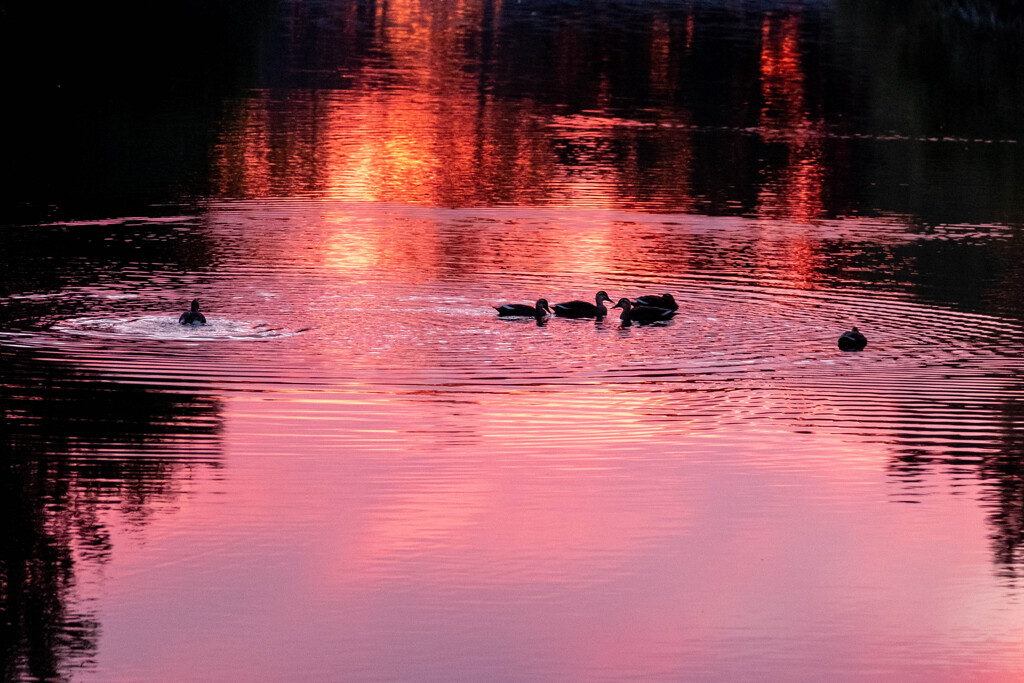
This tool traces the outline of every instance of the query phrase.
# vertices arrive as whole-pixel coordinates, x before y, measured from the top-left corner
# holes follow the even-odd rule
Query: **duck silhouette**
[[[493,306],[498,313],[498,317],[509,317],[514,316],[543,318],[544,315],[550,315],[551,311],[548,303],[545,298],[538,299],[535,306],[531,306],[527,304],[503,304],[499,306]]]
[[[859,331],[857,327],[853,327],[851,331],[846,332],[841,335],[838,340],[838,346],[840,350],[847,351],[859,351],[865,348],[867,341],[866,337]]]
[[[178,321],[182,325],[202,325],[206,324],[206,317],[199,311],[200,304],[199,299],[197,298],[192,300],[191,305],[191,309],[181,314]]]
[[[647,306],[676,311],[679,305],[671,294],[667,293],[662,295],[644,295],[636,298],[632,303],[635,305]]]
[[[646,324],[670,320],[678,311],[658,307],[641,305],[635,305],[627,298],[621,298],[612,308],[621,308],[622,312],[620,316],[623,326],[628,326],[635,322],[642,324]]]
[[[594,304],[585,301],[577,300],[554,304],[554,314],[561,317],[576,318],[596,318],[600,319],[606,316],[608,312],[603,302],[611,303],[612,300],[604,290],[597,292]]]

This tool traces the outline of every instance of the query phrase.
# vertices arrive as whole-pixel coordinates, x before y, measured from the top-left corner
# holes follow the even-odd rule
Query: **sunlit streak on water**
[[[914,237],[871,222],[804,227],[720,219],[585,212],[519,215],[506,212],[442,211],[396,207],[386,219],[361,213],[360,205],[288,202],[281,204],[224,204],[209,220],[215,271],[190,275],[187,290],[168,273],[146,279],[171,285],[157,290],[138,274],[64,293],[83,314],[53,320],[7,341],[58,354],[104,375],[179,390],[296,392],[335,405],[403,401],[434,411],[450,401],[464,402],[469,414],[489,414],[484,441],[501,448],[541,448],[563,442],[626,446],[632,439],[676,439],[680,431],[721,433],[743,424],[771,443],[773,431],[809,430],[932,447],[991,450],[1001,447],[991,440],[1005,428],[993,419],[1021,390],[1008,377],[1020,368],[1016,323],[919,304],[903,293],[824,288],[822,241],[878,233],[897,242]],[[682,306],[676,318],[664,325],[621,327],[615,309],[605,321],[499,319],[491,306],[507,301],[590,299],[599,288],[617,297],[672,291]],[[860,354],[841,354],[834,344],[839,333],[855,323],[869,334],[869,347]],[[177,312],[193,295],[202,298],[210,325],[194,328],[176,324]],[[425,430],[443,442],[471,444],[457,419],[450,433]],[[376,438],[399,444],[407,431],[382,431]],[[758,453],[783,465],[785,448]]]

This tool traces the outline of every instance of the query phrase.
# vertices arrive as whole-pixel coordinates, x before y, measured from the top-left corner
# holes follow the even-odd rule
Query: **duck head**
[[[602,290],[597,293],[596,298],[596,303],[599,307],[603,301],[610,303],[613,301],[609,296],[606,291]]]
[[[545,313],[551,315],[552,313],[549,307],[549,304],[547,300],[543,298],[537,300],[535,307],[538,315]]]
[[[632,305],[631,301],[627,298],[622,298],[611,308],[621,308],[627,314],[631,309]]]
[[[622,298],[611,308],[619,308],[623,309],[620,318],[623,327],[628,327],[632,325],[631,314],[632,302],[626,298]]]

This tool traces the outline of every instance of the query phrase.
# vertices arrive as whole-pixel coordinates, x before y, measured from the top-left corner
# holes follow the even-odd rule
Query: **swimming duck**
[[[612,301],[606,292],[602,290],[597,293],[595,299],[596,305],[585,301],[577,300],[554,304],[554,313],[559,316],[573,318],[604,318],[607,314],[607,309],[602,303]]]
[[[623,308],[620,318],[624,326],[629,326],[634,321],[640,324],[645,324],[662,321],[667,321],[676,315],[677,311],[663,308],[643,305],[634,306],[630,300],[626,298],[622,298],[612,308]]]
[[[860,332],[857,327],[853,327],[851,331],[843,333],[838,340],[838,348],[844,351],[859,351],[865,348],[867,341],[866,337]]]
[[[539,319],[545,315],[550,315],[551,311],[548,303],[546,299],[537,299],[536,306],[532,306],[525,304],[504,304],[500,306],[494,306],[500,317],[517,316],[528,316],[535,317]]]
[[[674,298],[671,294],[667,293],[662,295],[644,295],[639,297],[632,303],[635,305],[641,305],[665,309],[674,311],[678,309],[678,305]]]
[[[206,324],[206,320],[204,315],[199,310],[200,303],[197,298],[192,300],[191,305],[191,310],[183,313],[181,315],[178,322],[182,325],[197,325]]]

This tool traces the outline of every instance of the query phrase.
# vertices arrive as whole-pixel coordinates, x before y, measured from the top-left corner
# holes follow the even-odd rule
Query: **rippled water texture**
[[[127,667],[151,635],[135,632],[141,618],[164,640],[189,615],[190,666],[254,676],[258,668],[309,675],[401,676],[407,666],[426,678],[441,677],[457,653],[437,654],[440,647],[468,648],[478,658],[464,672],[548,676],[555,661],[582,675],[621,677],[635,670],[684,675],[745,675],[750,646],[770,648],[773,665],[787,671],[820,671],[819,647],[829,650],[828,666],[945,672],[986,663],[997,674],[1018,666],[1020,618],[1012,501],[1005,500],[999,469],[1017,446],[1022,392],[1019,323],[933,304],[894,288],[857,287],[825,274],[828,264],[794,257],[830,241],[884,240],[891,250],[914,240],[898,223],[848,220],[811,226],[740,219],[579,211],[454,210],[292,201],[210,205],[202,223],[106,225],[123,239],[161,240],[161,231],[201,231],[212,266],[199,272],[121,269],[49,297],[12,297],[30,313],[22,329],[3,338],[14,366],[15,424],[25,440],[61,452],[66,468],[90,468],[97,457],[159,457],[190,475],[163,474],[184,491],[155,507],[143,528],[119,521],[120,495],[108,499],[112,544],[100,584],[105,650],[115,675],[185,675],[179,664],[149,659],[141,672]],[[669,324],[623,327],[618,320],[500,319],[491,305],[518,300],[587,298],[600,287],[618,296],[671,291],[682,307]],[[860,354],[838,351],[837,334],[855,323],[867,332],[870,345]],[[209,325],[183,328],[175,319],[193,295],[200,297]],[[281,624],[300,614],[304,621],[284,640],[252,623]],[[888,650],[893,642],[926,642],[943,656]],[[960,600],[969,595],[982,623],[964,632]],[[65,409],[33,407],[36,376],[45,372],[44,395]],[[247,657],[225,669],[218,653],[237,649]],[[384,641],[402,655],[385,663],[375,651]],[[617,658],[606,661],[591,650],[605,640]],[[862,647],[887,653],[888,662],[862,659]],[[101,399],[113,414],[97,415],[88,401]],[[318,653],[331,642],[338,656]]]
[[[1018,680],[1024,673],[1024,478],[1024,377],[1018,127],[999,88],[982,117],[971,103],[959,115],[913,106],[931,77],[870,67],[893,17],[847,13],[846,3],[593,3],[292,3],[275,4],[253,88],[207,101],[174,144],[124,117],[122,136],[140,138],[64,187],[64,166],[24,197],[23,212],[50,191],[45,217],[4,224],[1,348],[5,434],[0,588],[4,677],[14,680],[180,681],[185,680]],[[623,327],[614,308],[606,319],[499,318],[497,304],[592,300],[600,289],[618,298],[671,292],[681,307],[669,322]],[[840,352],[836,339],[855,325],[869,338],[863,352]],[[157,158],[146,144],[180,155],[167,171],[142,173]],[[192,298],[200,299],[207,326],[178,325]],[[903,107],[878,105],[899,90]],[[128,109],[158,116],[150,101]]]

